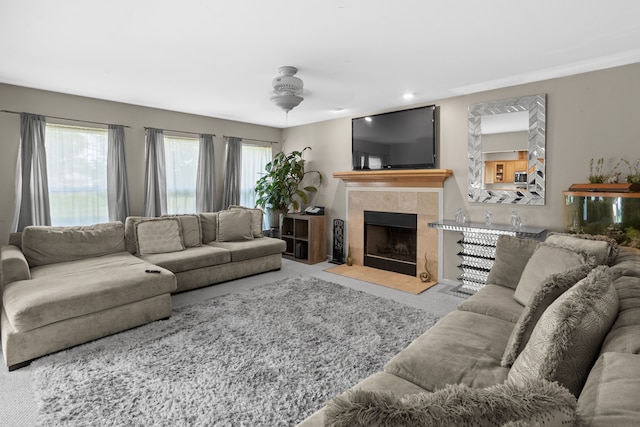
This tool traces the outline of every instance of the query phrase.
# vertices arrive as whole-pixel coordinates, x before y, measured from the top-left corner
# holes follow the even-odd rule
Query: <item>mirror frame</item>
[[[546,125],[546,94],[534,95],[475,104],[469,106],[468,113],[468,201],[482,203],[498,203],[528,205],[545,205],[545,151],[546,139],[545,135]],[[484,164],[482,150],[481,116],[510,113],[528,110],[529,114],[528,147],[528,177],[526,190],[493,190],[484,188]]]

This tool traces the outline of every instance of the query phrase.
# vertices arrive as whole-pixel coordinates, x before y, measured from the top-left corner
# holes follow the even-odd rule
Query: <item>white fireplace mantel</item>
[[[449,169],[414,169],[410,170],[382,170],[360,171],[338,172],[333,173],[333,177],[343,180],[347,186],[367,186],[390,187],[417,187],[442,188],[446,179],[453,175],[453,171]]]

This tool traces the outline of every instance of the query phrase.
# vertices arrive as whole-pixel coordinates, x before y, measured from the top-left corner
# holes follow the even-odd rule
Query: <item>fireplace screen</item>
[[[365,248],[364,265],[386,270],[416,276],[416,265],[417,253],[416,249],[417,241],[417,215],[411,214],[365,211],[364,216],[365,221],[364,228]]]

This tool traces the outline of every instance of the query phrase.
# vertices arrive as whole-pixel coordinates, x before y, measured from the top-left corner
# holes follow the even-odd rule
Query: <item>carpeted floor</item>
[[[37,360],[32,364],[34,385],[39,411],[39,423],[43,425],[138,425],[283,426],[294,425],[313,413],[329,399],[374,372],[411,341],[435,323],[437,317],[422,310],[315,278],[299,276],[256,288],[247,292],[219,297],[200,303],[178,308],[169,320],[157,322]]]

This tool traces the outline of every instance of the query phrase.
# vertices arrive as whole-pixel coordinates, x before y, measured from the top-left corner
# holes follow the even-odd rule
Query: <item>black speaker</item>
[[[344,220],[340,219],[333,219],[333,259],[328,262],[336,264],[344,264]]]
[[[307,252],[308,245],[304,242],[296,242],[295,247],[295,258],[304,259],[306,259],[308,255]]]

